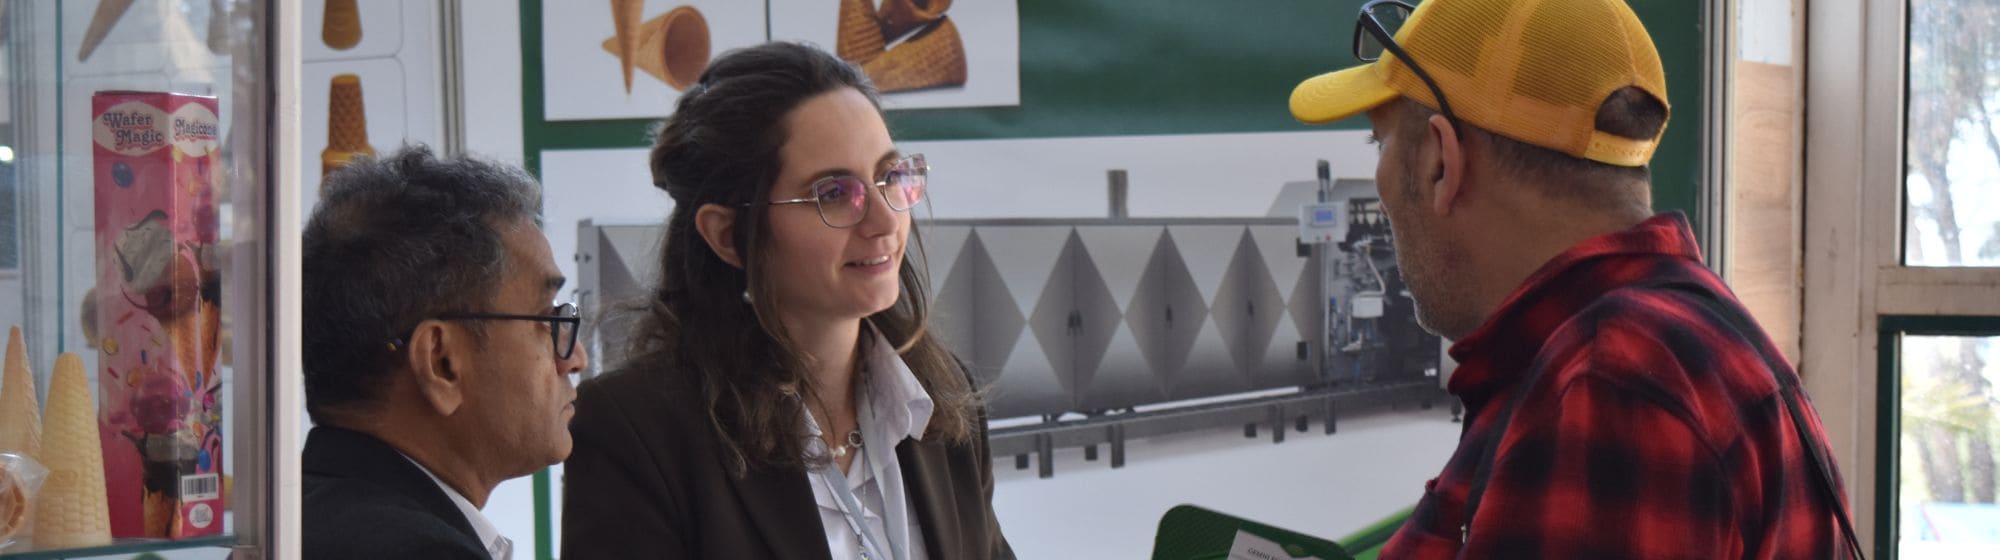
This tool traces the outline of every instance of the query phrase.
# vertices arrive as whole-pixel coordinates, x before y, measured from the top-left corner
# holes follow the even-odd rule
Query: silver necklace
[[[864,446],[864,442],[861,430],[857,429],[849,432],[847,435],[845,444],[834,447],[831,452],[834,458],[838,459],[844,457],[850,450],[858,452],[862,450]]]

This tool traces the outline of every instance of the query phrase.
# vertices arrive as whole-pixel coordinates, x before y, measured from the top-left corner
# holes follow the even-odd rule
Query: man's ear
[[[421,323],[409,338],[406,373],[422,399],[439,416],[450,416],[463,405],[466,391],[464,369],[470,363],[471,333],[461,328],[442,321],[428,320]]]
[[[695,228],[715,254],[725,262],[739,269],[743,267],[735,241],[734,230],[737,214],[735,209],[711,203],[702,205],[696,212],[694,222]]]
[[[1429,204],[1433,212],[1440,216],[1448,216],[1458,204],[1466,186],[1467,154],[1464,148],[1464,138],[1459,127],[1441,114],[1433,114],[1426,120],[1430,138],[1436,147],[1437,160],[1434,168],[1434,176],[1425,178],[1432,183]]]

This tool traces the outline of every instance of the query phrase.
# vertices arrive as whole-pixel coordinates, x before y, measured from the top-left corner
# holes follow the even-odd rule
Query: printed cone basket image
[[[963,85],[967,79],[966,58],[961,38],[950,18],[942,18],[930,27],[861,66],[883,93]]]
[[[861,63],[880,55],[884,51],[886,43],[874,6],[874,0],[841,0],[839,14],[840,18],[836,40],[836,52],[839,57],[850,62]]]
[[[884,0],[878,13],[885,39],[894,40],[911,31],[925,26],[944,18],[946,12],[952,4],[951,0]]]

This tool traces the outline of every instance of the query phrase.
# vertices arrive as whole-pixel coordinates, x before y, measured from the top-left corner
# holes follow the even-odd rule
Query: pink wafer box
[[[223,175],[217,98],[173,93],[106,91],[93,96],[93,115],[97,329],[99,354],[99,423],[113,536],[179,539],[221,534],[223,519],[220,379],[217,371],[220,335],[217,182]]]

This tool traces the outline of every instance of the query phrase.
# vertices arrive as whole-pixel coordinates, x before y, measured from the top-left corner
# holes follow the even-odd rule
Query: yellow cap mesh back
[[[1643,90],[1666,105],[1665,80],[1657,52],[1646,30],[1623,0],[1433,0],[1423,3],[1397,33],[1397,41],[1438,83],[1456,115],[1473,125],[1516,140],[1584,158],[1622,166],[1643,165],[1650,157],[1659,138],[1625,139],[1594,130],[1597,108],[1615,91],[1629,86]],[[1427,86],[1400,61],[1387,56],[1382,62],[1385,81],[1400,93],[1434,108],[1439,107]]]

